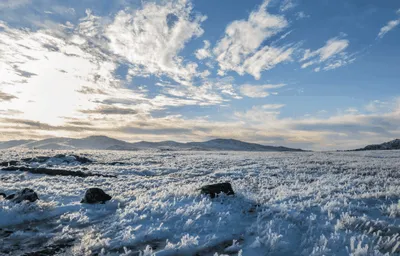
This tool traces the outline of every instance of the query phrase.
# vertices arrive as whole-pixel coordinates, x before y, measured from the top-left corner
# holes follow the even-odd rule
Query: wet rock
[[[16,203],[20,203],[23,201],[35,202],[35,201],[39,199],[37,194],[34,190],[27,188],[25,188],[19,192],[15,194],[10,195],[6,197],[7,200],[11,200]]]
[[[6,198],[6,194],[4,193],[0,193],[0,197]]]
[[[233,195],[235,194],[230,183],[226,182],[224,183],[218,183],[216,184],[208,185],[201,187],[201,193],[204,194],[208,195],[212,198],[214,198],[219,195],[217,194],[223,193],[227,195]]]
[[[81,201],[81,203],[86,203],[91,204],[100,203],[104,204],[104,203],[112,198],[111,196],[105,193],[102,189],[98,188],[91,188],[87,190],[84,197]]]

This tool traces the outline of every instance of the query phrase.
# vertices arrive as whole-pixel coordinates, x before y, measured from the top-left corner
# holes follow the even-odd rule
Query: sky
[[[174,140],[182,142],[207,140],[217,138],[230,138],[270,145],[280,145],[315,150],[349,149],[400,138],[400,2],[396,0],[378,1],[373,0],[353,1],[250,0],[244,1],[221,0],[217,1],[192,0],[161,1],[113,0],[0,0],[0,140],[29,139],[40,139],[52,137],[84,137],[92,135],[104,135],[133,142],[143,140],[153,141]]]

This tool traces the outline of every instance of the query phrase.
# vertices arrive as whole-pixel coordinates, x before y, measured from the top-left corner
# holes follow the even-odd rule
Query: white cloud
[[[381,28],[378,34],[378,37],[383,38],[384,35],[396,27],[400,24],[400,18],[398,19],[389,21],[385,26]],[[399,14],[400,14],[398,10],[397,12]]]
[[[307,60],[315,56],[319,56],[320,61],[324,61],[330,58],[343,51],[347,48],[349,44],[349,40],[333,38],[329,39],[323,47],[315,51],[307,50],[306,51],[302,60]]]
[[[349,107],[351,108],[347,108],[345,111],[346,113],[353,114],[357,114],[359,112],[358,109],[357,109],[353,107]]]
[[[326,63],[323,70],[328,70],[335,69],[350,63],[356,59],[350,55],[345,52],[349,45],[349,41],[345,39],[331,38],[326,43],[323,47],[313,51],[309,49],[305,50],[304,55],[300,62],[303,62],[301,68],[306,68],[313,65],[318,64]],[[320,67],[315,68],[319,71],[322,68]]]
[[[302,69],[303,67],[303,69],[308,67],[309,66],[313,65],[315,63],[312,61],[308,61],[310,62],[303,63],[301,67]]]
[[[200,60],[202,60],[211,57],[210,46],[210,42],[208,40],[204,40],[204,47],[200,49],[199,49],[195,52],[195,56]]]
[[[188,83],[196,74],[197,64],[190,62],[185,63],[179,53],[190,39],[201,36],[204,32],[200,25],[207,17],[200,15],[193,15],[191,4],[184,0],[166,2],[162,5],[158,5],[153,3],[145,3],[142,9],[120,11],[116,16],[114,20],[105,30],[105,36],[110,40],[109,47],[112,52],[124,58],[140,70],[140,76],[144,73],[159,75],[165,74],[179,82]]]
[[[270,94],[269,90],[272,89],[276,89],[285,86],[285,84],[273,84],[259,85],[255,85],[245,84],[240,87],[240,93],[245,96],[253,98],[263,98],[269,96]]]
[[[277,48],[273,47],[265,46],[254,54],[254,55],[248,58],[244,61],[243,66],[244,71],[251,75],[256,79],[260,79],[262,71],[271,69],[280,63],[291,60],[291,56],[294,50],[293,48]]]
[[[279,109],[285,106],[284,104],[264,104],[266,105],[262,105],[261,108],[264,109]]]
[[[227,26],[224,37],[218,42],[213,51],[220,68],[219,74],[223,74],[227,71],[234,71],[241,75],[248,73],[259,79],[261,71],[270,69],[282,62],[291,60],[290,56],[294,50],[287,47],[277,48],[279,47],[265,46],[262,47],[262,43],[269,38],[281,31],[288,26],[288,22],[283,16],[271,14],[267,12],[267,6],[269,1],[264,1],[260,7],[255,11],[251,12],[247,20],[238,20],[233,22]]]

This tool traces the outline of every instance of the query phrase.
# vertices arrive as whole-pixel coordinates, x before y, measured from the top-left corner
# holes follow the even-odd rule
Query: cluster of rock
[[[35,193],[32,189],[26,188],[24,188],[24,189],[14,194],[7,195],[3,193],[0,193],[0,196],[4,197],[6,200],[10,200],[16,203],[20,203],[23,201],[35,202],[35,201],[39,199],[39,198],[36,192]]]
[[[38,163],[39,164],[43,164],[45,166],[61,165],[66,164],[81,165],[94,163],[91,159],[81,156],[75,155],[62,154],[58,154],[54,156],[38,156],[31,158],[24,158],[19,161],[15,160],[0,162],[0,171],[19,171],[28,172],[34,174],[43,174],[53,176],[63,176],[86,177],[95,176],[111,178],[115,178],[115,175],[110,175],[104,174],[70,170],[60,169],[56,169],[44,167],[39,167]]]
[[[209,196],[214,199],[217,196],[222,193],[228,195],[233,195],[235,194],[232,188],[231,184],[226,182],[227,183],[220,183],[216,184],[208,185],[201,187],[201,193]],[[7,195],[4,193],[0,193],[1,198],[2,196],[6,200],[10,200],[16,203],[20,203],[24,201],[34,202],[40,199],[37,194],[33,189],[25,188],[20,191],[14,194]],[[86,192],[83,199],[82,198],[81,203],[92,204],[100,203],[103,204],[107,201],[111,200],[112,196],[109,195],[99,188],[89,188]]]

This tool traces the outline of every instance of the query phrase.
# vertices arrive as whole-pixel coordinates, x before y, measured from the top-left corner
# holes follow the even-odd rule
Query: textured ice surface
[[[117,175],[117,178],[90,177],[85,178],[38,175],[19,172],[0,172],[0,192],[10,194],[26,187],[34,189],[42,199],[34,203],[15,204],[0,199],[0,255],[8,253],[15,255],[31,252],[72,255],[295,255],[400,255],[400,151],[300,153],[214,152],[168,152],[78,151],[74,152],[52,151],[15,151],[5,150],[0,152],[0,161],[18,160],[22,158],[63,153],[84,155],[96,162],[85,166],[52,161],[50,166],[57,168]],[[200,194],[199,189],[202,185],[230,181],[237,195],[220,197],[212,200]],[[86,189],[91,187],[98,187],[114,197],[104,205],[83,205],[79,203]]]

